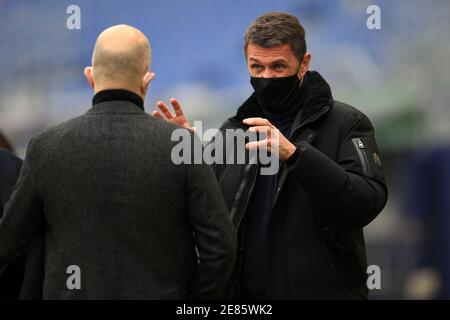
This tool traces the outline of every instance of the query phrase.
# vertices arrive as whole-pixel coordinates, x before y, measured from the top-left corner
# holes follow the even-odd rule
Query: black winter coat
[[[0,219],[3,215],[3,209],[10,197],[14,186],[17,180],[22,163],[22,160],[11,153],[4,149],[0,148]],[[19,298],[23,277],[25,259],[23,255],[14,259],[3,272],[0,269],[0,300],[16,300]]]
[[[372,124],[364,114],[349,105],[333,100],[329,86],[318,72],[309,72],[309,79],[307,97],[294,122],[289,140],[297,146],[297,151],[287,162],[281,164],[268,231],[268,296],[272,299],[367,299],[366,272],[367,266],[363,230],[382,210],[387,200],[387,189]],[[259,168],[259,164],[215,164],[214,168],[234,224],[239,232],[239,253],[229,290],[231,297],[238,298],[242,263],[245,247],[245,213]],[[241,121],[249,117],[262,117],[253,94],[238,110],[237,115],[227,120],[221,128],[221,132],[230,129],[248,129]],[[226,152],[243,152],[225,138],[224,147]]]

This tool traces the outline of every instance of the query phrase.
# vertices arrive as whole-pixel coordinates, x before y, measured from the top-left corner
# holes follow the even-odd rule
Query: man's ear
[[[310,52],[306,52],[306,53],[304,57],[300,66],[298,77],[302,79],[308,71],[310,62],[312,57]]]
[[[88,82],[92,89],[94,89],[93,71],[93,68],[89,66],[90,67],[85,67],[84,72],[84,74]]]
[[[151,72],[146,72],[146,73],[143,78],[142,81],[140,89],[142,94],[144,95],[147,93],[148,87],[150,83],[154,78],[155,77],[155,73]]]

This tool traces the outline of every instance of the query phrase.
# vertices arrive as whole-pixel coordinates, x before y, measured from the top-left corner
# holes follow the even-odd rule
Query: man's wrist
[[[298,157],[298,148],[294,145],[293,144],[293,148],[290,154],[284,161],[289,166],[295,163]]]

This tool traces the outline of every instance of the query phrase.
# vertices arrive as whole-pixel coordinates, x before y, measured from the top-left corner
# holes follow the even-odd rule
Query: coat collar
[[[87,114],[122,114],[145,113],[143,105],[143,100],[140,96],[130,91],[119,89],[110,89],[101,91],[94,95],[92,102],[93,103],[92,108],[88,110]]]
[[[98,103],[92,106],[86,113],[87,115],[104,114],[145,114],[144,111],[134,104],[128,101],[110,101]]]
[[[95,105],[99,103],[111,101],[127,101],[131,102],[143,110],[144,110],[144,100],[140,96],[133,92],[128,90],[120,89],[106,89],[108,90],[103,90],[95,94],[92,100],[92,104]]]

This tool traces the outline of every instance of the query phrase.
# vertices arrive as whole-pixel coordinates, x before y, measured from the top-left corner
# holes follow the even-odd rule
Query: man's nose
[[[262,76],[264,78],[275,78],[276,76],[275,72],[272,70],[268,68],[266,68],[263,73]]]

